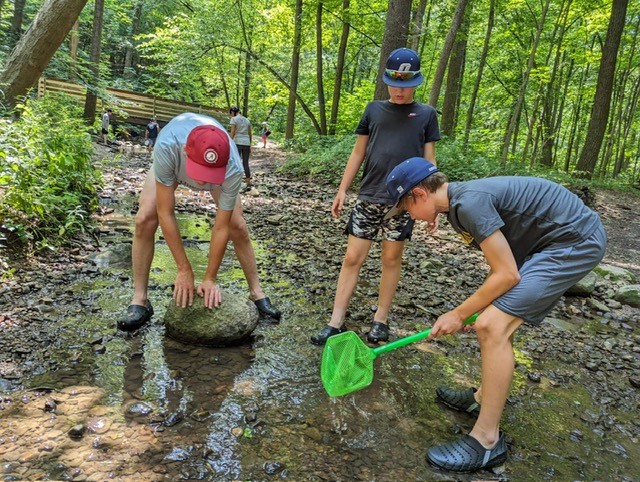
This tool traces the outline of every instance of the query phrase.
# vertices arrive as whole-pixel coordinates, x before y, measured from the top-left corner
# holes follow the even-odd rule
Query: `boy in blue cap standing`
[[[389,340],[388,314],[400,275],[402,258],[405,241],[411,237],[413,222],[405,212],[389,219],[384,219],[393,203],[386,190],[385,181],[390,171],[407,157],[421,156],[435,162],[435,143],[440,137],[435,108],[414,101],[414,92],[424,79],[420,71],[420,59],[415,51],[401,47],[390,54],[382,78],[388,86],[390,100],[369,102],[356,129],[357,139],[332,206],[332,215],[337,218],[341,216],[347,192],[363,163],[364,167],[358,198],[350,217],[345,231],[348,236],[348,245],[338,281],[331,320],[319,333],[311,337],[311,342],[322,346],[329,337],[344,331],[343,325],[350,300],[358,280],[360,270],[379,231],[382,231],[382,271],[379,288],[378,306],[368,338],[371,343]]]
[[[481,249],[491,269],[486,279],[477,291],[455,308],[439,317],[433,327],[430,338],[436,338],[461,331],[464,320],[476,312],[481,312],[474,325],[480,346],[482,362],[482,383],[478,389],[459,390],[441,387],[437,389],[437,397],[450,407],[479,417],[470,433],[455,441],[429,448],[426,459],[435,466],[452,471],[468,472],[499,465],[507,459],[507,448],[504,435],[499,429],[502,412],[509,392],[514,370],[513,335],[523,321],[534,326],[541,322],[565,292],[594,268],[602,259],[607,244],[605,231],[597,214],[586,207],[578,197],[563,187],[548,180],[530,177],[496,177],[465,182],[451,182],[435,167],[421,158],[411,158],[394,168],[387,179],[387,187],[398,208],[407,211],[412,218],[434,223],[439,213],[445,213],[454,230],[468,243],[472,243]]]

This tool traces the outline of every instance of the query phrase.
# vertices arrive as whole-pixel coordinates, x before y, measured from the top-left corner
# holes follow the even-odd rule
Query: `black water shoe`
[[[336,328],[329,325],[325,325],[319,333],[315,335],[310,337],[310,340],[313,344],[323,346],[329,337],[345,332],[347,330],[344,328]]]
[[[500,465],[506,461],[507,457],[507,445],[505,439],[504,433],[500,432],[499,438],[493,449],[486,449],[480,442],[470,435],[465,435],[461,438],[455,441],[433,447],[428,450],[426,458],[428,462],[437,467],[445,470],[459,472],[473,472],[483,468],[490,468]]]
[[[138,329],[148,322],[154,313],[151,303],[147,300],[144,306],[140,305],[130,305],[127,310],[127,313],[125,317],[117,320],[117,325],[120,330],[127,331],[133,331]]]
[[[436,398],[450,408],[467,413],[475,417],[478,417],[480,410],[480,404],[475,399],[474,394],[477,390],[474,388],[470,388],[463,390],[454,389],[446,387],[438,387],[436,390]]]
[[[389,329],[388,324],[383,323],[374,321],[372,328],[367,335],[367,340],[371,343],[377,343],[382,341],[384,342],[388,341],[389,337]]]
[[[281,317],[281,312],[272,306],[269,298],[265,297],[254,302],[261,316],[270,318],[276,323],[278,323]]]

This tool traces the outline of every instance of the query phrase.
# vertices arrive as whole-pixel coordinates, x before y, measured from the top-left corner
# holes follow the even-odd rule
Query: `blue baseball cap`
[[[423,76],[420,71],[420,59],[418,55],[414,50],[406,48],[400,48],[393,51],[387,59],[385,70],[382,75],[382,79],[385,84],[394,87],[415,87],[419,85],[423,82]]]
[[[421,157],[413,157],[396,166],[389,174],[386,181],[387,190],[392,198],[395,205],[397,205],[401,197],[422,181],[439,170],[437,167],[427,160]]]

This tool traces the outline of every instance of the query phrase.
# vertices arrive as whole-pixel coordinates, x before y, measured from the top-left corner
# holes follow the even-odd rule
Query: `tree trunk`
[[[134,7],[131,29],[125,51],[125,55],[123,69],[123,77],[129,80],[133,78],[135,72],[136,56],[136,47],[134,38],[139,34],[144,2],[144,0],[138,0]]]
[[[5,63],[4,69],[0,75],[0,85],[4,86],[4,96],[6,104],[10,107],[15,105],[17,97],[25,95],[29,89],[33,87],[78,17],[87,0],[47,0],[38,13],[29,28],[21,38]]]
[[[411,14],[411,0],[390,0],[386,18],[385,29],[381,49],[379,66],[374,98],[378,100],[388,99],[389,97],[387,86],[382,80],[382,74],[385,68],[387,59],[392,51],[407,45],[408,34],[408,30]]]
[[[285,139],[292,139],[294,134],[296,99],[298,83],[300,56],[303,0],[296,0],[295,14],[294,19],[294,28],[293,49],[291,61],[291,78],[288,103],[287,118],[285,129]]]
[[[492,31],[494,25],[495,11],[495,0],[490,0],[490,4],[487,27],[484,40],[482,52],[480,58],[476,77],[471,98],[467,112],[464,140],[463,144],[465,151],[467,147],[472,124],[474,111],[485,66],[488,53]]]
[[[469,18],[471,15],[472,6],[470,4],[468,14],[464,16],[463,21],[455,41],[450,58],[447,74],[447,79],[443,103],[441,125],[441,130],[444,135],[454,139],[458,109],[460,101],[461,88],[463,80],[469,27]]]
[[[613,0],[612,11],[601,59],[593,105],[584,145],[575,170],[582,172],[586,178],[591,178],[598,158],[608,120],[617,56],[626,15],[628,0]]]
[[[329,134],[335,135],[340,97],[345,63],[346,51],[350,30],[350,0],[343,0],[342,5],[342,30],[338,52],[331,109],[329,124]]]
[[[418,51],[421,37],[423,32],[423,18],[426,10],[426,6],[427,0],[420,0],[417,8],[413,11],[412,16],[410,39],[409,45],[412,50]]]
[[[429,104],[436,109],[446,69],[456,37],[458,31],[462,23],[467,5],[470,0],[458,0],[451,26],[445,40],[439,59],[429,97]]]
[[[87,88],[83,116],[90,125],[94,122],[95,118],[97,97],[96,90],[100,82],[99,67],[100,61],[104,6],[104,0],[95,0],[94,3],[93,29],[90,56],[90,69],[93,77],[91,83]]]
[[[530,75],[535,63],[535,55],[540,42],[541,35],[544,28],[547,13],[549,8],[550,0],[546,0],[543,9],[541,17],[537,24],[535,35],[531,48],[525,72],[524,72],[518,96],[504,136],[502,150],[502,166],[505,167],[506,165],[510,147],[512,148],[511,143],[515,139],[523,107],[526,92],[528,87]]]
[[[70,77],[73,81],[77,79],[77,59],[79,39],[79,19],[76,19],[74,24],[70,33],[70,55],[71,59],[70,72]]]
[[[9,46],[12,47],[16,45],[20,38],[22,34],[22,27],[24,14],[25,0],[14,0],[14,11],[11,23],[9,37]]]
[[[323,46],[322,35],[323,31],[322,26],[322,17],[324,5],[322,0],[319,0],[316,11],[316,75],[317,81],[316,81],[318,96],[318,104],[321,132],[322,136],[327,134],[326,110],[326,104],[323,80]]]

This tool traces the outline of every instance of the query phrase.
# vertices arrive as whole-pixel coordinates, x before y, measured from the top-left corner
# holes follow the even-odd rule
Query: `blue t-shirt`
[[[175,117],[160,131],[152,154],[153,160],[152,169],[155,175],[156,181],[166,186],[172,186],[177,183],[195,190],[212,191],[217,185],[206,183],[201,186],[186,174],[186,155],[184,148],[188,136],[192,129],[201,125],[214,125],[226,132],[223,126],[213,118],[204,115],[193,113],[184,113]],[[218,205],[219,209],[228,210],[233,210],[242,181],[243,173],[241,161],[236,145],[229,136],[230,148],[230,156],[223,184],[219,186],[220,190]]]

